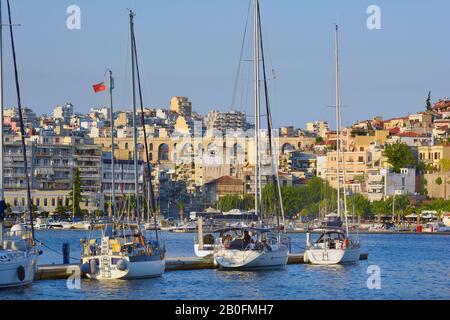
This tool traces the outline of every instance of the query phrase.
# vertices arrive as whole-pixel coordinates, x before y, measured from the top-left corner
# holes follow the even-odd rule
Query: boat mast
[[[10,5],[9,0],[7,0],[8,13],[9,19],[9,25],[11,41],[11,45],[13,58],[14,68],[15,82],[19,115],[21,138],[22,149],[24,164],[24,172],[26,177],[27,197],[27,203],[29,214],[29,218],[31,227],[31,231],[33,242],[35,238],[33,219],[33,212],[32,208],[31,195],[30,178],[28,170],[28,164],[26,152],[26,144],[25,142],[26,136],[23,119],[19,80],[15,47],[13,32],[13,27],[12,22]]]
[[[274,208],[276,217],[277,229],[280,233],[280,214],[283,220],[284,225],[285,225],[281,191],[278,172],[278,162],[275,153],[273,149],[272,141],[272,127],[273,129],[272,121],[270,104],[267,79],[266,67],[263,42],[261,19],[259,6],[258,4],[257,16],[258,14],[259,23],[258,27],[259,31],[260,43],[262,66],[262,70],[264,86],[264,92],[266,111],[267,123],[268,137],[269,153],[269,157],[271,160],[271,169],[276,171],[272,175],[272,181],[274,189]]]
[[[341,216],[341,203],[340,190],[341,186],[340,179],[340,151],[341,147],[340,124],[339,118],[340,120],[340,83],[339,54],[339,37],[338,33],[339,31],[339,27],[336,23],[335,38],[335,56],[336,78],[336,135],[337,165],[337,213],[340,218]]]
[[[4,201],[4,181],[3,177],[4,173],[4,161],[3,157],[4,139],[4,129],[3,122],[4,118],[3,99],[3,35],[2,4],[1,0],[0,1],[0,203]],[[0,243],[3,243],[3,219],[0,219]]]
[[[255,124],[255,134],[254,139],[255,147],[254,145],[255,155],[255,213],[259,216],[260,197],[260,189],[259,191],[260,183],[260,161],[259,148],[260,150],[259,142],[260,120],[260,90],[259,55],[259,50],[260,46],[259,41],[259,31],[258,33],[259,23],[258,10],[259,2],[258,0],[254,0],[254,25],[253,29],[254,33],[253,39],[254,45],[254,59],[253,57],[254,65],[254,102]],[[262,220],[262,211],[260,217]]]
[[[139,189],[139,177],[138,164],[137,141],[137,136],[136,105],[136,99],[135,66],[134,40],[134,13],[131,9],[129,14],[130,22],[131,56],[132,80],[132,109],[133,129],[134,155],[135,186],[135,211],[133,215],[133,220],[135,217],[137,222],[139,226],[140,220],[140,212]]]
[[[135,60],[138,86],[139,97],[141,116],[141,120],[143,129],[144,139],[144,150],[146,157],[146,164],[148,184],[147,209],[147,216],[149,224],[150,222],[150,213],[154,214],[153,215],[154,225],[155,230],[156,240],[159,241],[157,226],[157,213],[155,201],[154,189],[152,179],[152,167],[150,157],[150,151],[148,146],[147,131],[146,133],[144,112],[143,99],[140,76],[139,61],[137,53],[136,41],[135,36],[133,31],[133,43]],[[143,179],[144,193],[146,184],[145,181],[145,173]]]
[[[343,190],[344,212],[344,216],[346,228],[346,233],[348,236],[349,232],[347,213],[347,202],[346,195],[345,166],[345,151],[341,150],[342,146],[341,135],[341,107],[340,84],[340,78],[339,55],[339,26],[340,25],[336,24],[335,38],[336,48],[336,112],[337,134],[337,157],[338,163],[337,167],[338,171],[337,177],[338,185],[338,214],[340,218],[341,216],[340,189],[340,155],[342,152],[343,180]]]
[[[116,201],[115,192],[115,161],[114,156],[115,150],[114,127],[114,123],[113,100],[113,92],[114,86],[112,74],[112,70],[108,70],[109,78],[109,99],[111,119],[110,118],[111,132],[111,157],[112,175],[111,198],[111,209],[110,218],[115,219],[115,199]]]

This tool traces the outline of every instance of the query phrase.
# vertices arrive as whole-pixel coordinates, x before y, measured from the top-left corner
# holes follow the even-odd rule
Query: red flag
[[[101,83],[93,85],[93,89],[95,93],[101,92],[106,90],[107,88],[104,82]]]

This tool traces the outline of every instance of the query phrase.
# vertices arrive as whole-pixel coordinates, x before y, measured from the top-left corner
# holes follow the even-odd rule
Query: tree
[[[378,200],[380,201],[376,201],[372,202],[372,211],[377,214],[378,220],[378,222],[381,222],[381,216],[388,211],[386,203],[384,200]]]
[[[315,141],[316,144],[320,144],[324,142],[324,139],[323,138],[319,136],[319,137],[316,138]]]
[[[177,205],[179,209],[180,221],[183,221],[185,207],[187,206],[182,202],[179,202]]]
[[[78,167],[74,167],[73,172],[73,181],[72,179],[73,188],[69,195],[70,202],[70,206],[71,210],[74,210],[74,215],[79,216],[83,215],[81,209],[80,204],[84,199],[81,193],[81,185],[80,172]]]
[[[441,184],[442,186],[442,182],[443,182],[441,177],[438,177],[435,181],[436,184],[440,186]]]
[[[348,212],[350,213],[354,212],[358,217],[369,217],[371,210],[371,205],[369,200],[362,195],[360,194],[355,194],[349,197],[348,198],[347,204]]]
[[[426,109],[427,111],[431,111],[432,110],[431,99],[431,91],[429,91],[426,101]]]
[[[441,159],[440,162],[441,171],[444,172],[449,172],[450,170],[450,159]]]
[[[254,196],[250,194],[247,194],[242,197],[236,194],[237,195],[230,195],[224,196],[220,198],[217,204],[217,206],[221,211],[225,212],[229,211],[233,209],[238,209],[247,210],[254,209]]]
[[[410,148],[404,143],[394,143],[396,144],[386,145],[383,155],[388,159],[388,163],[391,165],[394,172],[399,173],[402,168],[409,168],[414,167],[418,164],[412,153]]]

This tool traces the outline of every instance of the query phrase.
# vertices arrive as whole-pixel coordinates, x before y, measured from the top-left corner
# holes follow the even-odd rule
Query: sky
[[[129,109],[131,104],[128,20],[127,7],[136,11],[135,27],[145,106],[168,108],[171,96],[188,96],[192,101],[194,111],[205,114],[212,109],[225,111],[230,110],[247,14],[249,0],[27,0],[11,0],[13,23],[20,23],[21,27],[15,27],[15,37],[23,104],[33,109],[39,114],[50,114],[55,106],[69,102],[74,104],[76,112],[87,112],[89,108],[105,105],[107,100],[105,94],[94,94],[91,85],[103,81],[106,69],[111,68],[115,77],[115,109]],[[334,46],[334,25],[338,19],[340,25],[341,85],[344,125],[375,116],[394,117],[423,110],[427,94],[431,89],[433,100],[450,96],[450,28],[447,23],[450,12],[450,2],[446,0],[260,0],[264,42],[269,70],[274,70],[276,77],[270,77],[269,85],[273,118],[275,126],[291,125],[301,128],[310,120],[328,120],[333,127],[334,120],[333,109],[329,107],[335,105]],[[16,105],[9,34],[4,29],[5,107]],[[244,55],[235,108],[252,114],[251,102],[245,99],[249,93],[249,79],[244,76],[251,65],[248,56]],[[381,30],[368,30],[366,22],[368,18],[367,9],[369,5],[378,5],[381,10]],[[79,5],[81,12],[81,29],[69,30],[65,24],[69,16],[66,11],[69,5]],[[6,19],[6,0],[2,0],[3,19]]]

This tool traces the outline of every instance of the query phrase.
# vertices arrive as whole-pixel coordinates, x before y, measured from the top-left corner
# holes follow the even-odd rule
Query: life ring
[[[23,266],[19,266],[17,269],[17,275],[19,280],[22,281],[25,279],[26,272],[24,267]]]

